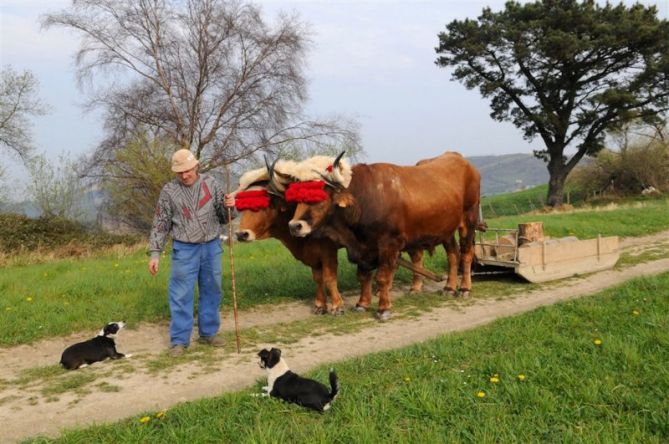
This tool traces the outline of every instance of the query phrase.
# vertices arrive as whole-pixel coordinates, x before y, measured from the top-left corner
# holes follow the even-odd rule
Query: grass
[[[525,214],[520,216],[506,216],[487,220],[488,226],[496,228],[516,228],[518,223],[539,221],[543,222],[545,234],[554,237],[576,236],[580,239],[594,238],[599,234],[606,236],[616,235],[624,237],[639,236],[655,233],[669,228],[669,199],[640,201],[623,205],[579,210],[571,212],[566,212]]]
[[[547,184],[534,187],[529,189],[511,193],[506,193],[490,196],[483,196],[481,200],[481,207],[485,218],[494,218],[507,215],[516,215],[533,211],[543,208],[545,205],[548,188]]]
[[[0,326],[0,347],[28,343],[50,336],[66,335],[73,332],[90,331],[94,335],[109,320],[125,320],[131,329],[141,322],[154,322],[168,320],[167,287],[170,265],[170,255],[163,256],[158,276],[154,277],[147,272],[147,257],[139,251],[128,254],[107,255],[95,258],[58,260],[49,263],[3,267],[0,276]],[[250,244],[236,244],[234,250],[238,307],[243,310],[259,305],[290,301],[311,303],[315,289],[309,269],[296,261],[278,241],[269,240]],[[652,200],[609,211],[595,210],[566,213],[538,214],[490,219],[486,222],[492,227],[514,227],[517,223],[542,220],[546,234],[559,237],[573,235],[582,238],[591,238],[598,234],[607,235],[637,236],[669,229],[669,200]],[[353,266],[347,260],[342,249],[339,254],[338,283],[341,291],[356,291],[358,287]],[[224,311],[230,310],[232,303],[228,249],[224,253]],[[435,255],[426,259],[427,269],[444,270],[446,261],[443,249],[438,248]],[[410,282],[410,272],[400,269],[396,277],[398,283]]]
[[[146,412],[118,423],[68,431],[56,440],[37,438],[29,442],[77,443],[82,442],[251,442],[255,443],[404,442],[634,442],[657,443],[669,441],[669,371],[665,363],[669,362],[669,272],[656,277],[633,280],[621,286],[587,298],[546,307],[518,316],[504,319],[471,331],[446,335],[438,339],[391,352],[377,353],[335,364],[341,383],[341,394],[330,412],[320,415],[277,400],[249,396],[263,385],[262,380],[251,390],[178,405],[166,412]],[[321,381],[327,381],[327,365],[307,374]]]
[[[217,349],[196,346],[188,349],[184,355],[178,358],[171,358],[168,352],[147,356],[138,355],[129,360],[108,361],[103,371],[88,370],[84,379],[58,365],[52,365],[25,369],[14,380],[0,381],[0,393],[8,387],[17,386],[40,393],[44,396],[51,396],[68,392],[80,393],[84,390],[91,391],[91,387],[96,380],[100,391],[108,391],[105,386],[110,378],[115,379],[123,378],[125,373],[146,372],[155,377],[162,377],[186,364],[195,364],[198,373],[207,373],[220,370],[221,356]],[[309,316],[304,319],[242,329],[240,333],[242,350],[257,350],[260,345],[269,343],[280,346],[296,343],[306,337],[315,337],[327,335],[347,335],[378,324],[371,312],[361,313],[350,312],[343,316]],[[394,316],[389,322],[415,317],[439,307],[448,306],[455,310],[474,303],[473,299],[465,300],[446,298],[437,293],[424,293],[406,296],[395,300],[393,310]],[[510,277],[505,279],[483,280],[477,287],[476,300],[489,299],[503,299],[523,291],[528,291],[538,286],[522,283],[518,278]],[[234,353],[235,336],[233,331],[226,331],[221,333],[226,345],[224,353]],[[112,386],[115,392],[121,388]]]

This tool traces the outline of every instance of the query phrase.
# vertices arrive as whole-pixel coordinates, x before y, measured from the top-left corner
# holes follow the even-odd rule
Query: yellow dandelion
[[[598,338],[596,339],[594,339],[594,344],[597,346],[601,346],[602,344],[602,340]]]
[[[151,419],[151,417],[149,416],[144,416],[139,419],[140,424],[141,423],[144,424],[148,423]]]
[[[636,316],[640,315],[640,311],[635,309],[635,310],[632,311],[632,315]]]
[[[27,298],[26,296],[26,301],[28,302],[32,302],[33,300],[33,298],[29,296]]]
[[[486,395],[487,394],[483,391],[478,391],[480,392],[477,392],[476,396],[480,398],[484,398]]]
[[[493,377],[490,377],[490,382],[494,384],[500,383],[498,382],[500,381],[499,377],[495,376],[491,376]]]
[[[155,417],[159,419],[165,416],[166,412],[166,410],[164,410],[157,412],[155,415]]]
[[[517,378],[518,378],[519,381],[524,381],[526,378],[527,377],[523,374],[518,374]]]
[[[403,379],[407,382],[411,381],[411,378],[410,377],[406,377]]]

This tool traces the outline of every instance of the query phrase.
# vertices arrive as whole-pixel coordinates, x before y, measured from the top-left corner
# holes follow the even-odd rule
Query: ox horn
[[[271,166],[268,159],[265,154],[264,158],[267,170],[268,170],[269,179],[267,187],[267,192],[272,195],[283,198],[283,194],[275,187],[273,179],[275,171],[275,166],[278,160],[278,158],[273,161]]]
[[[341,159],[346,152],[344,149],[336,158],[333,164],[333,168],[337,168]]]
[[[278,159],[274,160],[274,162],[270,165],[268,158],[265,154],[264,157],[264,158],[267,170],[268,170],[269,177],[270,183],[272,180],[274,171],[274,167]]]
[[[325,175],[321,173],[314,170],[314,171],[318,173],[326,184],[331,187],[339,191],[343,190],[343,186],[340,184],[332,181]]]

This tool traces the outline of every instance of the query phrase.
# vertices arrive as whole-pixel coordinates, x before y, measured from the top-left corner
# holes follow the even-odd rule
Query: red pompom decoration
[[[270,199],[268,192],[264,190],[257,190],[238,192],[235,196],[235,206],[238,211],[250,210],[251,211],[257,211],[269,207]]]
[[[328,165],[326,168],[327,171],[331,173],[332,173],[333,169],[333,165]]]
[[[285,193],[286,202],[300,202],[310,204],[317,203],[326,200],[328,196],[324,189],[325,185],[325,181],[311,181],[307,182],[301,182],[291,183],[288,187]]]

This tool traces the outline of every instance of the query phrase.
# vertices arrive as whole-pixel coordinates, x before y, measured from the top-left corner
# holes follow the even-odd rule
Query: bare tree
[[[0,73],[0,146],[3,146],[19,156],[25,163],[33,150],[29,117],[45,114],[49,108],[36,97],[38,88],[38,81],[30,71],[17,72],[10,66],[6,66]]]
[[[6,177],[5,169],[0,165],[0,211],[4,210],[8,202],[7,189],[7,185],[5,181]]]
[[[93,160],[105,162],[114,158],[112,151],[124,146],[148,130],[155,137],[171,140],[174,145],[190,149],[199,157],[204,171],[244,159],[258,151],[274,152],[283,144],[301,142],[332,144],[334,139],[354,151],[360,150],[356,127],[343,127],[335,120],[315,122],[303,117],[302,110],[306,97],[306,82],[303,69],[308,41],[306,28],[296,16],[281,15],[272,26],[264,20],[259,7],[236,0],[188,0],[180,3],[163,0],[74,0],[70,9],[45,16],[44,27],[61,26],[81,34],[81,45],[76,58],[79,78],[82,84],[96,80],[89,105],[104,109],[107,137],[93,156]]]

